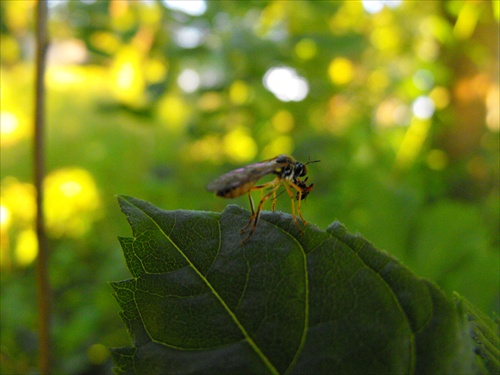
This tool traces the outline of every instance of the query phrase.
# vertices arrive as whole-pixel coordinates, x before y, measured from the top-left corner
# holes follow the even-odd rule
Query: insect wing
[[[229,172],[216,179],[207,185],[207,191],[217,191],[227,189],[232,189],[252,181],[256,181],[262,177],[275,171],[279,167],[286,163],[277,163],[276,158],[272,159],[249,165]]]

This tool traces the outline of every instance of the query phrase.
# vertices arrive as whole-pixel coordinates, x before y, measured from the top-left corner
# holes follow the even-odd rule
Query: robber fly
[[[297,222],[294,201],[296,198],[298,202],[297,208],[298,214],[304,224],[307,224],[302,215],[300,208],[301,201],[306,198],[312,189],[313,184],[307,186],[306,182],[307,178],[299,180],[307,174],[307,165],[316,162],[320,161],[318,160],[302,163],[287,155],[280,155],[274,158],[240,168],[229,172],[221,176],[212,182],[207,186],[207,190],[215,193],[217,196],[225,198],[235,198],[247,193],[249,198],[251,209],[251,216],[249,222],[241,231],[242,233],[251,226],[250,232],[243,242],[247,241],[252,235],[256,228],[260,213],[265,202],[272,197],[272,210],[275,211],[276,201],[276,193],[279,187],[283,184],[291,200],[293,221],[298,230],[303,233]],[[255,190],[261,190],[261,199],[255,211],[253,200],[250,193]],[[256,185],[257,181],[264,176],[269,174],[273,174],[277,176],[271,181],[260,185]],[[296,196],[292,193],[291,187],[297,191]],[[264,189],[271,190],[264,195]]]

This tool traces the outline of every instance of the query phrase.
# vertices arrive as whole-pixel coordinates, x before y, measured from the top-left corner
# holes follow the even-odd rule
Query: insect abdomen
[[[225,198],[235,198],[240,196],[246,193],[254,186],[255,182],[256,181],[252,181],[232,188],[223,189],[216,191],[216,196],[222,197]]]

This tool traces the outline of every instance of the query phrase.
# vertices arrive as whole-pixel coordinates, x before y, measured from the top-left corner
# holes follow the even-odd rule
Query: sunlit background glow
[[[333,59],[330,64],[328,70],[328,74],[331,80],[335,84],[340,85],[344,85],[349,83],[353,80],[354,76],[354,67],[352,63],[349,59],[341,57]]]
[[[374,14],[378,13],[383,10],[384,7],[391,8],[396,8],[401,5],[402,1],[403,0],[362,0],[362,4],[365,11],[369,13]]]
[[[207,8],[205,0],[191,0],[187,1],[173,0],[162,0],[163,4],[170,9],[182,12],[192,16],[200,16],[204,14]]]
[[[435,105],[431,98],[424,96],[420,96],[413,101],[412,108],[413,114],[417,117],[421,119],[428,119],[432,117],[434,113],[435,109]]]
[[[199,88],[200,84],[200,76],[195,70],[191,69],[184,69],[178,77],[177,82],[179,86],[183,91],[187,93],[191,93],[195,91]]]
[[[273,67],[266,72],[263,79],[264,86],[280,100],[286,102],[293,101],[298,102],[303,100],[307,97],[309,90],[309,86],[306,79],[298,75],[295,69],[287,67]]]
[[[205,36],[207,35],[207,31],[202,29],[199,27],[189,26],[185,26],[174,30],[174,39],[179,46],[183,48],[190,49],[196,48],[202,44],[205,40]]]
[[[75,238],[79,238],[87,234],[94,222],[101,217],[101,205],[96,185],[90,173],[80,168],[68,168],[56,170],[48,174],[44,182],[45,190],[45,206],[47,230],[51,236],[58,237],[66,236]],[[34,230],[35,206],[34,188],[31,184],[23,183],[12,177],[7,177],[2,180],[1,201],[1,232],[3,238],[1,242],[2,267],[14,263],[21,266],[28,266],[37,257],[38,247]],[[14,253],[10,253],[10,247],[14,245]],[[13,233],[17,233],[14,238],[9,238]]]

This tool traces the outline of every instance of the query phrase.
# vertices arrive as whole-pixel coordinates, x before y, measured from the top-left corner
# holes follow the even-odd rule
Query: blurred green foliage
[[[50,275],[54,291],[53,331],[56,355],[55,373],[109,372],[110,362],[106,347],[124,346],[129,342],[107,282],[128,277],[116,236],[129,233],[113,196],[118,193],[138,197],[166,209],[222,210],[228,202],[205,192],[207,182],[232,168],[287,152],[299,160],[322,159],[308,169],[315,187],[302,209],[305,219],[323,228],[336,219],[392,254],[419,275],[430,278],[449,292],[456,290],[491,315],[499,312],[499,166],[498,1],[389,2],[373,1],[248,1],[244,2],[101,1],[50,1],[50,45],[47,78],[47,217],[52,247]],[[34,1],[1,1],[1,173],[2,177],[1,248],[1,355],[2,373],[28,373],[36,364],[36,312],[33,262],[37,253],[33,232],[34,194],[31,182],[31,144],[34,76],[33,47]],[[270,71],[285,66],[290,78],[270,85]],[[290,211],[287,197],[278,201],[278,210]],[[274,87],[293,100],[282,101],[271,91]],[[232,201],[247,208],[246,196]],[[193,5],[189,10],[173,9],[183,3]]]

